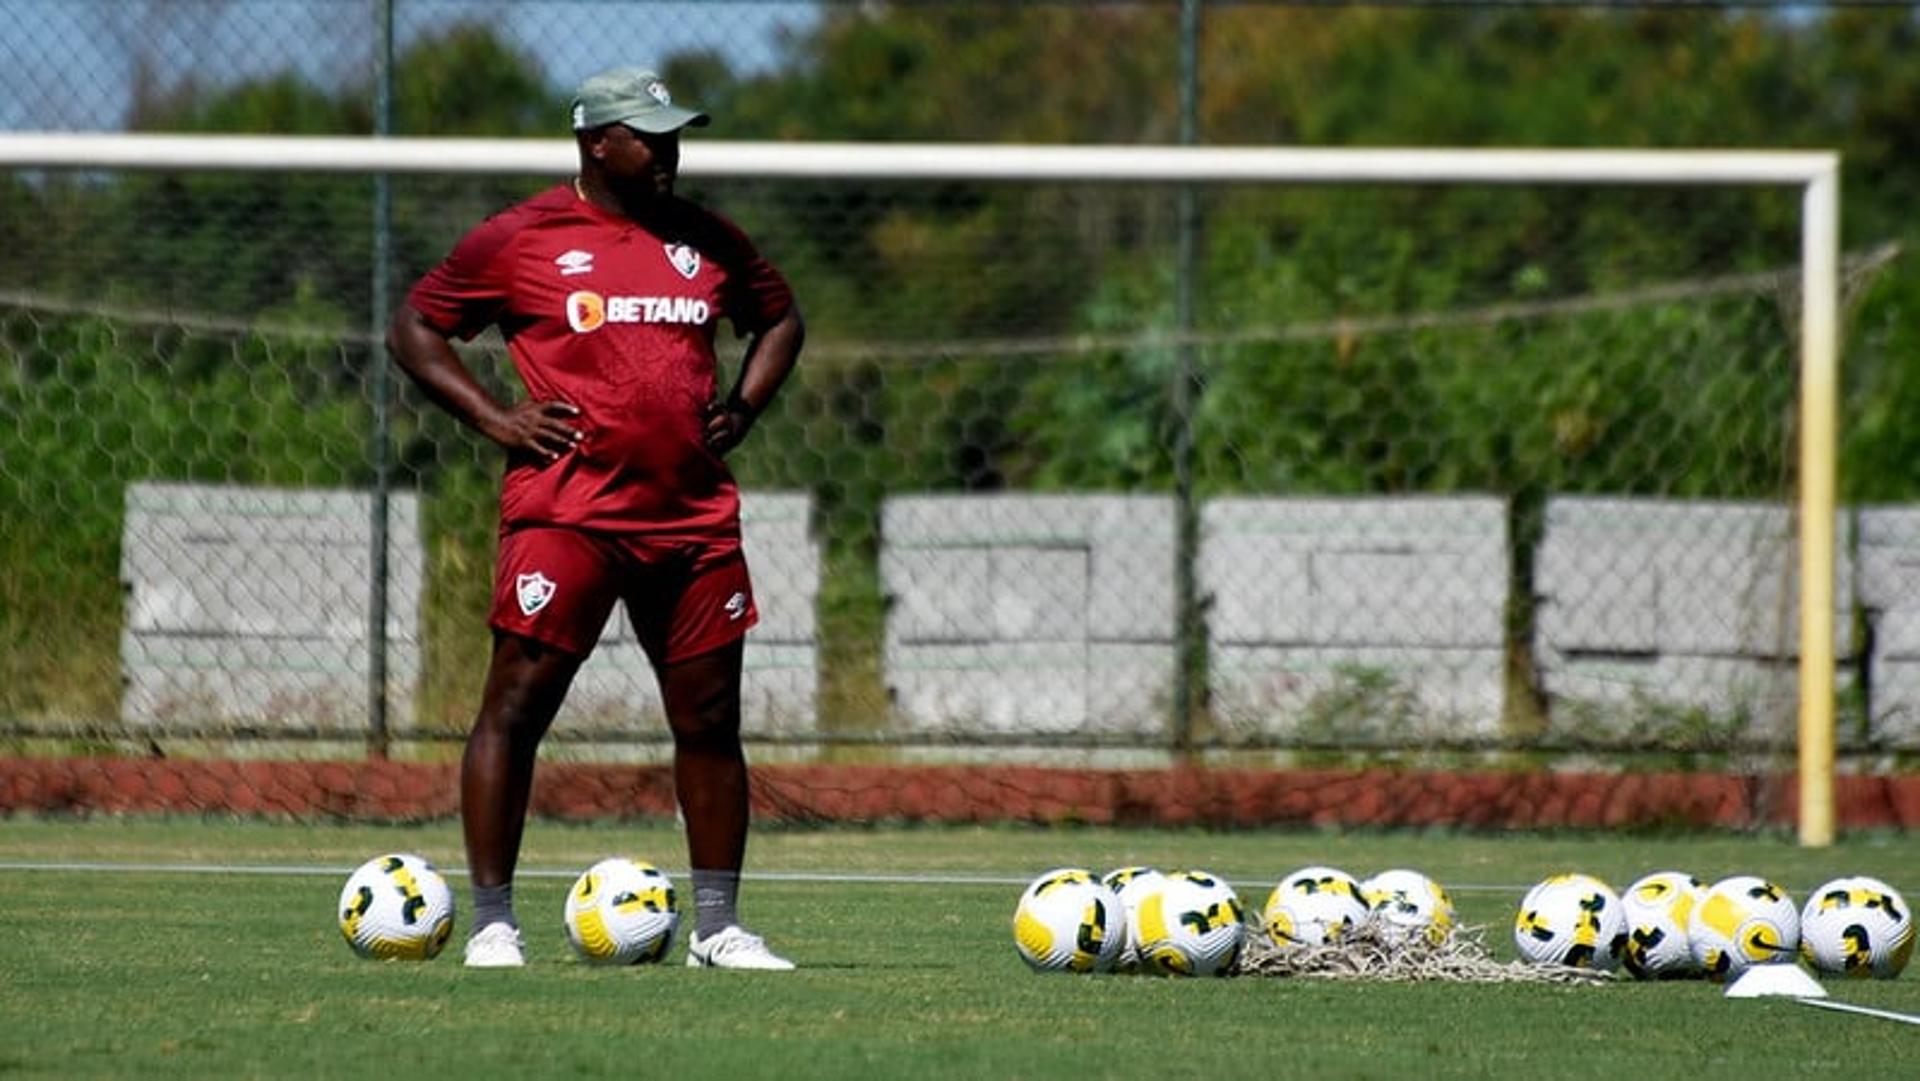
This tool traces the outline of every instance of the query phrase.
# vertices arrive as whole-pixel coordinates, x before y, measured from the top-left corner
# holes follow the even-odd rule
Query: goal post
[[[1803,845],[1823,846],[1835,838],[1835,551],[1833,531],[1813,524],[1835,521],[1840,313],[1839,156],[1834,152],[1757,150],[1338,148],[791,143],[748,143],[695,139],[683,147],[682,175],[692,180],[728,178],[765,180],[1198,185],[1372,185],[1765,187],[1799,191],[1797,466],[1798,650],[1798,833]],[[571,140],[547,140],[0,133],[0,170],[43,170],[386,174],[565,175],[577,164]]]

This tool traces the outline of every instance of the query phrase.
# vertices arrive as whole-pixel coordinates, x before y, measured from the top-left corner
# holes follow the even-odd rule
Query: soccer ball
[[[1822,886],[1811,895],[1800,915],[1800,954],[1821,974],[1890,979],[1900,974],[1912,955],[1915,939],[1912,913],[1899,893],[1881,880],[1863,876],[1839,878]]]
[[[659,961],[671,946],[679,919],[674,885],[667,875],[649,862],[618,857],[603,859],[581,874],[567,894],[564,910],[566,935],[579,957],[590,964],[609,965],[639,964]]]
[[[1123,944],[1114,966],[1115,971],[1129,973],[1137,971],[1140,961],[1134,916],[1140,900],[1148,890],[1165,880],[1165,876],[1157,869],[1141,866],[1130,866],[1112,870],[1102,877],[1101,882],[1112,889],[1120,901],[1123,927]]]
[[[454,896],[444,877],[426,859],[410,853],[381,855],[365,862],[351,874],[341,892],[338,909],[340,930],[348,945],[360,956],[372,959],[430,960],[441,952],[451,935],[454,921]]]
[[[1732,981],[1753,964],[1792,962],[1799,946],[1799,911],[1783,888],[1757,876],[1739,875],[1716,881],[1691,911],[1688,928],[1692,956],[1711,980]]]
[[[1126,942],[1124,909],[1118,895],[1085,869],[1059,867],[1036,878],[1021,895],[1014,916],[1013,930],[1017,953],[1035,971],[1103,972],[1112,970]]]
[[[1440,945],[1450,936],[1456,921],[1455,908],[1444,888],[1437,882],[1416,870],[1394,869],[1380,873],[1360,883],[1361,893],[1369,906],[1374,928],[1385,943],[1398,946],[1422,940],[1431,945]]]
[[[1240,899],[1228,883],[1204,871],[1190,870],[1167,873],[1163,881],[1145,891],[1134,914],[1134,931],[1144,971],[1162,975],[1208,976],[1228,974],[1237,960],[1247,932]]]
[[[1366,924],[1370,913],[1358,881],[1345,871],[1323,866],[1310,866],[1293,872],[1282,879],[1269,895],[1262,912],[1263,925],[1276,944],[1283,946],[1318,946],[1334,943]]]
[[[1518,952],[1527,962],[1611,971],[1616,968],[1627,941],[1626,922],[1620,899],[1606,883],[1588,874],[1566,873],[1548,878],[1533,887],[1523,898],[1513,929]]]
[[[1628,972],[1637,979],[1675,978],[1696,972],[1687,929],[1692,910],[1707,890],[1705,883],[1690,875],[1675,871],[1663,871],[1646,875],[1631,884],[1621,898],[1626,918],[1628,937],[1622,961]]]

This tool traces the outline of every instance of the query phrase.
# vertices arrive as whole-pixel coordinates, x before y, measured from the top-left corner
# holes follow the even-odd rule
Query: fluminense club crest
[[[698,273],[701,261],[700,253],[686,244],[666,243],[663,248],[669,261],[682,276],[690,280]]]
[[[554,581],[537,571],[529,574],[519,574],[516,578],[517,599],[523,614],[530,616],[544,608],[554,595],[557,587]]]

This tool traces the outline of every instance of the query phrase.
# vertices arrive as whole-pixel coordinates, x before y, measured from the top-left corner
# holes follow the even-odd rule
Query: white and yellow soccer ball
[[[1708,890],[1706,884],[1694,876],[1678,871],[1659,871],[1644,876],[1632,883],[1622,895],[1628,937],[1621,963],[1637,980],[1677,978],[1697,973],[1698,967],[1692,956],[1688,931],[1692,910]]]
[[[1693,908],[1687,928],[1692,956],[1710,980],[1731,982],[1754,964],[1791,963],[1797,955],[1799,942],[1799,912],[1791,897],[1779,886],[1758,876],[1738,875],[1715,882]]]
[[[1910,959],[1916,942],[1913,915],[1901,894],[1881,880],[1864,876],[1848,876],[1824,884],[1811,894],[1800,914],[1800,955],[1821,974],[1890,979],[1899,975]]]
[[[338,926],[348,945],[360,956],[372,959],[430,960],[442,951],[452,932],[455,914],[454,896],[444,877],[424,858],[407,852],[378,856],[362,864],[349,877],[340,894]]]
[[[563,921],[569,942],[583,962],[599,965],[626,965],[657,962],[670,950],[679,921],[674,884],[668,875],[649,862],[615,856],[598,861],[579,876],[566,896]]]
[[[1158,869],[1145,866],[1128,866],[1113,870],[1102,876],[1101,881],[1115,893],[1122,905],[1123,945],[1113,967],[1116,972],[1131,973],[1138,970],[1140,961],[1134,916],[1142,896],[1166,878]]]
[[[1319,946],[1337,943],[1366,925],[1370,915],[1359,881],[1347,872],[1333,867],[1315,865],[1296,870],[1282,878],[1270,893],[1262,910],[1262,924],[1276,945],[1283,947]]]
[[[1386,944],[1400,946],[1421,942],[1438,946],[1451,935],[1457,919],[1455,907],[1445,889],[1435,880],[1416,870],[1397,868],[1376,874],[1360,883],[1361,894],[1369,906],[1373,930]]]
[[[1040,875],[1025,889],[1016,907],[1013,923],[1015,946],[1020,956],[1034,971],[1111,972],[1126,942],[1125,912],[1118,896],[1087,870],[1062,866]]]
[[[1236,963],[1247,934],[1243,908],[1235,891],[1227,881],[1200,869],[1171,872],[1144,893],[1135,912],[1133,934],[1139,945],[1142,971],[1160,975],[1209,976],[1228,975]]]
[[[1538,883],[1524,896],[1514,924],[1514,940],[1521,957],[1533,964],[1553,964],[1611,972],[1617,967],[1627,941],[1626,922],[1620,899],[1607,883],[1591,875],[1565,872]]]

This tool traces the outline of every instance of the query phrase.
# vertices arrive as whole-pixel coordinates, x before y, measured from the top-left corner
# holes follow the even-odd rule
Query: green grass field
[[[464,878],[451,874],[461,912],[455,946],[433,963],[368,963],[352,956],[334,928],[334,901],[350,867],[380,851],[415,850],[447,869],[463,864],[454,824],[402,828],[200,821],[0,819],[0,1077],[89,1077],[590,1076],[844,1078],[1520,1078],[1914,1076],[1920,1069],[1920,1027],[1808,1008],[1785,1000],[1730,1001],[1705,982],[1589,987],[1357,983],[1259,978],[1196,981],[1031,974],[1012,951],[1010,914],[1023,882],[1057,864],[1201,866],[1231,879],[1254,907],[1282,874],[1308,863],[1330,863],[1363,875],[1391,866],[1416,866],[1451,887],[1465,923],[1482,924],[1502,960],[1512,955],[1506,926],[1525,887],[1554,870],[1583,869],[1622,885],[1646,871],[1675,867],[1709,879],[1743,871],[1770,876],[1797,894],[1843,873],[1870,873],[1920,897],[1920,838],[1860,838],[1812,852],[1779,838],[1121,831],[1012,828],[762,831],[753,840],[743,915],[803,970],[774,976],[684,969],[684,932],[667,965],[609,971],[573,961],[558,916],[571,877],[601,855],[632,854],[677,871],[685,854],[673,825],[531,826],[517,896],[531,956],[526,970],[467,972],[457,962],[468,902]],[[1920,1012],[1920,970],[1893,981],[1829,983],[1838,1000],[1906,1013]]]

